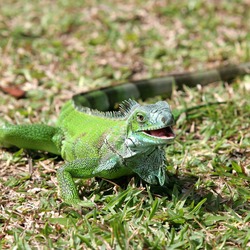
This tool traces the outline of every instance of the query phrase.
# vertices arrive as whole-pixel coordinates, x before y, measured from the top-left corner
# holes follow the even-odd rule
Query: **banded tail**
[[[73,100],[76,106],[83,106],[88,107],[102,111],[112,110],[116,104],[121,102],[130,98],[135,99],[139,98],[144,99],[155,96],[160,95],[164,95],[171,96],[173,84],[179,89],[182,89],[184,85],[189,87],[193,87],[199,84],[200,85],[204,86],[210,83],[220,81],[229,81],[235,78],[235,77],[247,74],[250,74],[250,62],[237,65],[232,65],[223,67],[216,69],[198,72],[189,72],[178,74],[171,74],[164,77],[155,78],[129,82],[115,86],[106,87],[98,90],[94,90],[90,92],[83,93],[74,95]]]

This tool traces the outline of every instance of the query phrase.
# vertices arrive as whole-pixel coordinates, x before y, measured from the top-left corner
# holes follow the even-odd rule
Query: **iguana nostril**
[[[166,118],[164,117],[163,116],[161,120],[165,125],[166,121]]]

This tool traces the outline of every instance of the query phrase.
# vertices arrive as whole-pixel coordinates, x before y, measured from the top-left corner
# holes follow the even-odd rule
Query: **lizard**
[[[33,124],[15,125],[5,122],[0,127],[0,146],[5,147],[15,146],[21,148],[46,151],[54,154],[61,155],[66,163],[57,170],[57,179],[62,199],[67,203],[74,206],[86,206],[90,204],[80,199],[73,178],[84,178],[99,177],[112,179],[127,175],[136,174],[150,184],[157,184],[164,185],[166,174],[165,168],[166,162],[165,147],[173,142],[176,136],[173,129],[175,121],[183,110],[176,112],[175,117],[167,101],[159,101],[154,104],[141,105],[133,99],[150,97],[161,94],[169,94],[174,83],[180,88],[185,82],[189,87],[198,84],[204,85],[219,80],[229,80],[236,76],[249,73],[250,63],[246,63],[235,66],[197,73],[189,73],[133,82],[80,94],[74,95],[72,99],[66,102],[62,108],[59,117],[55,126],[49,126],[45,124]],[[118,111],[108,111],[117,101],[122,101]]]

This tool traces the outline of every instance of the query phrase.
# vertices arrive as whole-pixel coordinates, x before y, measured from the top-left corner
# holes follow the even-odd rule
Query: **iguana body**
[[[186,81],[189,86],[221,80],[228,80],[237,75],[249,73],[250,63],[218,71],[194,74],[184,74],[176,76],[139,81],[135,83],[127,83],[119,86],[74,96],[72,100],[68,101],[62,109],[57,123],[55,127],[44,125],[17,125],[5,124],[0,127],[0,145],[7,147],[12,146],[29,149],[42,150],[61,155],[66,162],[58,171],[57,175],[62,197],[68,204],[82,204],[72,178],[86,178],[98,176],[111,179],[135,173],[149,183],[163,185],[165,180],[165,154],[164,147],[173,141],[175,136],[172,130],[174,118],[168,104],[162,101],[157,103],[143,106],[132,100],[126,101],[121,104],[119,112],[100,112],[87,107],[93,107],[102,110],[106,110],[116,103],[129,98],[145,98],[161,94],[168,94],[173,83],[180,87],[181,79]],[[219,73],[223,72],[222,77],[218,77]]]
[[[75,106],[73,101],[67,102],[61,112],[56,126],[52,127],[45,125],[14,125],[6,124],[0,128],[0,141],[3,146],[14,146],[31,149],[39,149],[61,155],[68,162],[58,170],[57,177],[63,199],[70,204],[81,204],[75,185],[72,178],[88,178],[96,176],[111,179],[130,174],[136,173],[143,179],[151,184],[155,184],[159,183],[163,186],[165,179],[165,156],[163,147],[173,141],[175,136],[171,127],[174,123],[174,119],[167,103],[162,101],[155,104],[142,106],[134,101],[130,100],[123,103],[120,108],[120,111],[103,113],[86,108],[79,108]]]

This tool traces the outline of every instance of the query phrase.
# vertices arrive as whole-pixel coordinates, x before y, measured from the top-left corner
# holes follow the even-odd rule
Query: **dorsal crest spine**
[[[123,101],[119,106],[119,111],[125,116],[131,113],[132,110],[139,105],[135,100],[130,99]]]
[[[117,111],[107,111],[105,112],[89,108],[90,107],[86,107],[77,105],[76,104],[73,100],[73,104],[75,108],[77,111],[85,113],[91,115],[102,117],[113,119],[121,119],[125,118],[129,115],[130,115],[133,110],[140,105],[134,100],[130,99],[129,99],[124,101],[120,104],[119,105],[119,110]]]

